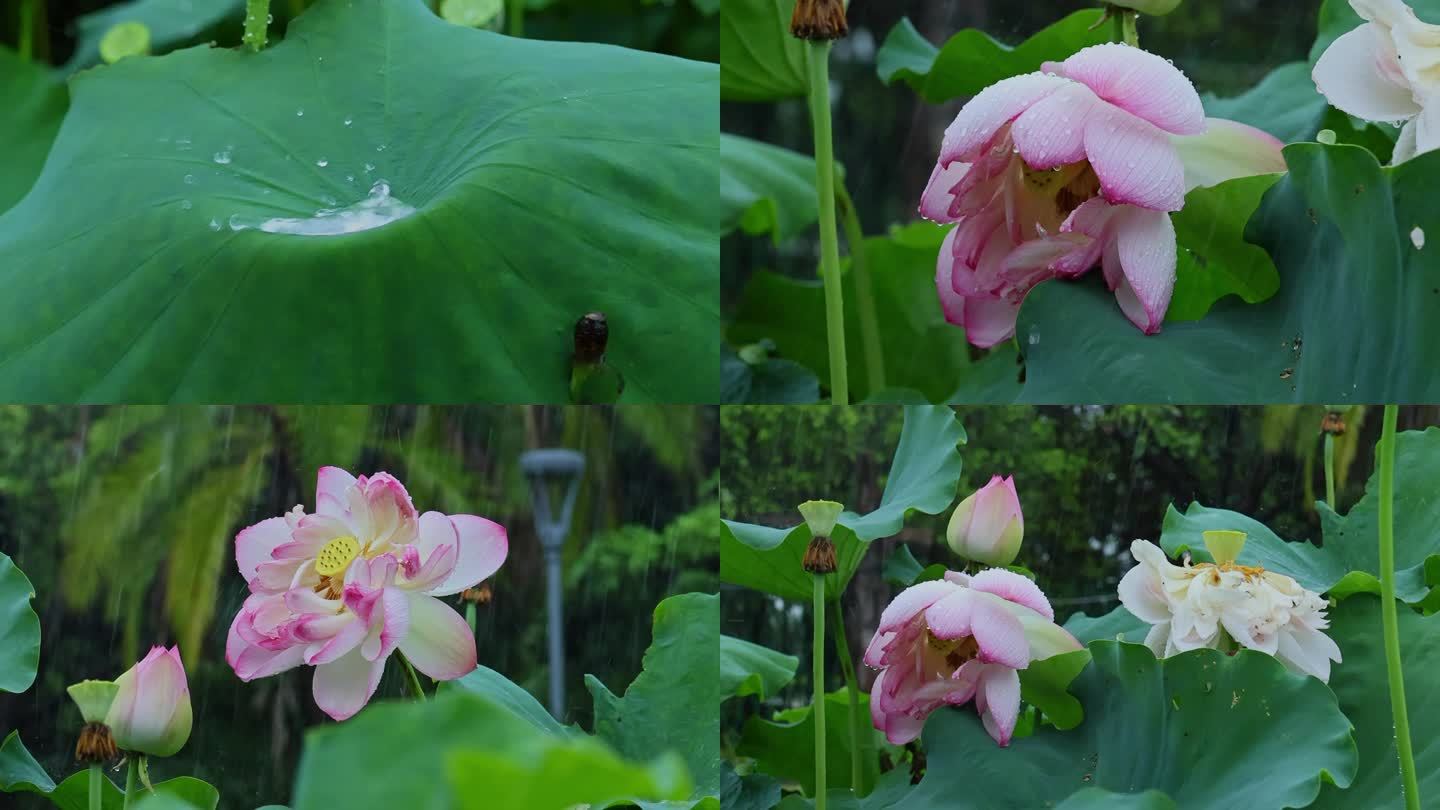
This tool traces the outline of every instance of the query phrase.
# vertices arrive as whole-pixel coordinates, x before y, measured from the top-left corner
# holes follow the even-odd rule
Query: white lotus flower
[[[1293,671],[1308,674],[1328,682],[1331,661],[1341,662],[1340,648],[1322,631],[1329,626],[1325,613],[1327,602],[1319,594],[1306,590],[1291,577],[1236,563],[1240,543],[1218,554],[1221,544],[1210,545],[1210,534],[1228,534],[1232,540],[1237,533],[1205,533],[1217,562],[1178,566],[1169,562],[1161,549],[1149,541],[1135,540],[1130,549],[1138,564],[1125,574],[1118,587],[1120,601],[1132,614],[1153,626],[1144,641],[1159,658],[1198,648],[1232,649],[1235,644],[1274,656]]]

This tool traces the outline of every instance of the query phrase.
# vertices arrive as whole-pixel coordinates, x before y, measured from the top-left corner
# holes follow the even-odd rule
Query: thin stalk
[[[20,11],[18,50],[18,54],[23,61],[31,61],[33,57],[33,38],[35,26],[35,19],[38,0],[22,0]]]
[[[855,796],[860,796],[862,789],[861,746],[862,736],[858,703],[859,699],[858,682],[848,643],[843,614],[843,606],[837,599],[833,604],[834,627],[832,631],[834,636],[837,654],[847,686],[849,725],[851,748],[851,780],[852,790]]]
[[[418,702],[426,702],[426,697],[425,692],[421,686],[418,676],[413,667],[403,653],[397,651],[396,655],[408,677],[408,686],[412,696]]]
[[[88,803],[88,810],[102,810],[102,803],[101,780],[105,778],[103,774],[103,768],[99,762],[89,764]]]
[[[1384,645],[1397,751],[1402,777],[1404,797],[1408,810],[1417,810],[1421,807],[1417,775],[1410,738],[1401,659],[1395,589],[1395,570],[1393,537],[1394,515],[1394,466],[1398,405],[1386,405],[1379,449],[1380,484],[1379,537],[1379,554]]]
[[[1333,511],[1336,507],[1334,464],[1334,435],[1327,432],[1324,436],[1324,465],[1326,489],[1326,503]]]
[[[857,311],[859,315],[861,338],[867,374],[872,392],[883,390],[886,386],[883,355],[880,339],[878,320],[868,262],[863,245],[864,235],[855,205],[844,184],[837,180],[837,201],[851,259],[851,272],[855,282]]]
[[[1137,23],[1138,13],[1133,10],[1125,10],[1120,12],[1119,16],[1120,20],[1121,39],[1124,43],[1133,47],[1138,47],[1138,34]]]
[[[127,778],[122,809],[130,810],[138,792],[139,760],[140,754],[133,752],[129,753]]]
[[[846,353],[843,296],[839,271],[838,237],[835,204],[835,178],[828,66],[830,43],[826,41],[808,42],[809,90],[809,105],[814,133],[817,195],[821,249],[821,272],[825,295],[827,336],[831,382],[831,399],[834,404],[849,405],[848,372]]]
[[[524,19],[526,0],[509,0],[506,17],[508,35],[518,38],[524,37]]]
[[[270,17],[270,0],[247,0],[246,16],[242,41],[252,52],[258,52],[264,49],[267,42],[267,34]]]
[[[813,573],[813,625],[812,676],[814,697],[813,710],[815,721],[815,810],[825,810],[826,802],[827,777],[824,666],[825,614],[825,586],[824,575]]]

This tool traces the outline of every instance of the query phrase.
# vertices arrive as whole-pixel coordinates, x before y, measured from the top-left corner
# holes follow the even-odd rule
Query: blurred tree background
[[[670,54],[698,60],[719,61],[719,31],[714,19],[720,0],[528,0],[523,33],[527,38],[599,42]],[[39,0],[36,23],[47,35],[36,38],[36,56],[59,65],[67,61],[76,46],[77,22],[88,14],[112,7],[157,2],[145,0]],[[176,5],[183,10],[229,4],[236,10],[222,24],[197,32],[193,44],[210,41],[223,47],[239,47],[242,34],[245,0],[186,0]],[[15,48],[22,0],[0,0],[0,44]],[[271,12],[277,22],[271,29],[271,38],[282,38],[285,24],[318,0],[271,0]],[[424,0],[434,9],[441,0]]]
[[[44,636],[36,687],[21,695],[0,694],[0,737],[15,729],[52,774],[70,774],[80,715],[63,690],[83,678],[114,678],[155,644],[180,644],[187,666],[196,720],[193,737],[177,758],[154,763],[155,779],[189,772],[220,787],[223,809],[287,802],[304,728],[330,722],[311,700],[311,667],[244,684],[223,660],[227,627],[249,591],[234,564],[235,532],[302,502],[313,512],[316,470],[329,463],[360,473],[388,470],[405,484],[418,509],[482,515],[507,527],[510,557],[490,583],[494,598],[478,609],[478,659],[545,700],[548,671],[545,648],[545,579],[527,483],[518,466],[519,453],[534,447],[570,447],[584,452],[586,468],[565,553],[566,721],[590,726],[591,702],[582,677],[592,672],[618,694],[638,673],[651,636],[651,614],[657,602],[674,593],[717,590],[717,409],[673,406],[579,407],[0,407],[0,550],[13,557],[35,586]],[[400,677],[388,670],[377,696],[401,696]],[[27,797],[6,797],[24,807],[49,807]]]
[[[1256,518],[1286,539],[1319,541],[1320,529],[1314,502],[1325,498],[1321,421],[1327,410],[1320,406],[1211,407],[1128,406],[1075,407],[958,407],[969,443],[960,447],[964,471],[955,503],[998,475],[1013,475],[1024,513],[1025,539],[1017,563],[1030,568],[1053,603],[1060,623],[1079,611],[1098,616],[1117,606],[1116,585],[1133,561],[1127,549],[1134,538],[1157,541],[1168,505],[1184,510],[1192,502],[1239,511]],[[899,406],[816,406],[726,406],[721,413],[721,513],[724,518],[779,527],[801,522],[795,505],[812,498],[833,499],[862,514],[878,507],[904,418]],[[728,703],[722,728],[738,731],[744,716],[811,702],[809,609],[761,593],[722,585],[722,632],[802,657],[797,676],[780,696],[762,708],[753,697]],[[883,608],[900,589],[882,577],[883,563],[904,543],[922,564],[963,565],[944,542],[949,510],[935,517],[912,513],[900,535],[873,542],[843,601],[850,648],[857,656],[866,648]],[[1337,510],[1344,512],[1360,498],[1372,470],[1381,409],[1358,406],[1344,410],[1348,431],[1336,441]],[[1440,424],[1440,407],[1401,407],[1401,430]],[[829,690],[843,689],[839,666],[831,664]],[[859,665],[860,686],[867,691],[874,673]]]
[[[893,0],[884,2],[851,1],[848,8],[850,35],[834,45],[830,69],[836,158],[845,167],[847,184],[867,235],[883,235],[891,224],[915,221],[919,198],[934,166],[943,132],[965,101],[929,105],[903,83],[885,86],[876,75],[876,52],[896,23],[907,16],[929,41],[939,46],[961,29],[976,28],[1011,46],[1068,14],[1100,5],[1087,0],[1041,0],[1032,3],[1009,0]],[[1280,63],[1304,58],[1316,35],[1317,0],[1280,3],[1275,0],[1188,0],[1169,16],[1140,18],[1142,47],[1172,59],[1202,92],[1229,97],[1250,88]],[[778,249],[769,238],[747,237],[737,231],[722,243],[722,303],[727,314],[732,313],[742,289],[755,269],[773,269],[801,279],[815,279],[818,237],[812,228],[808,235],[785,241]],[[721,103],[722,130],[811,155],[814,149],[806,101],[802,98],[778,103]]]

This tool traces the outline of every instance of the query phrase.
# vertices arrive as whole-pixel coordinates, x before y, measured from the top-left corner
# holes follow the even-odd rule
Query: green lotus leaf
[[[615,695],[593,676],[586,675],[586,686],[595,700],[595,734],[630,760],[647,761],[677,754],[693,778],[693,791],[667,798],[678,800],[688,794],[689,798],[672,806],[677,809],[708,806],[711,799],[718,806],[720,787],[719,715],[717,709],[721,701],[719,615],[719,595],[691,593],[666,598],[655,609],[652,644],[645,653],[643,670],[620,697]]]
[[[1326,785],[1316,803],[1310,806],[1315,810],[1346,810],[1363,807],[1369,810],[1402,810],[1405,806],[1395,745],[1394,724],[1389,695],[1378,597],[1365,595],[1347,599],[1331,610],[1329,634],[1341,648],[1343,661],[1333,667],[1329,684],[1347,718],[1352,722],[1359,755],[1359,770],[1352,784],[1345,791]],[[1412,744],[1423,807],[1440,797],[1440,683],[1433,674],[1440,665],[1440,622],[1401,607],[1398,612],[1404,678]]]
[[[945,234],[943,228],[919,221],[882,237],[868,237],[863,241],[871,277],[887,386],[916,390],[929,402],[944,402],[955,390],[959,378],[974,382],[970,389],[976,397],[992,395],[977,378],[971,381],[969,353],[962,330],[946,323],[934,287],[936,257]],[[829,359],[825,325],[826,314],[823,285],[817,280],[796,280],[763,269],[753,274],[743,289],[726,336],[736,346],[772,340],[780,356],[810,368],[822,381],[829,380]],[[847,326],[846,337],[852,397],[859,401],[881,393],[872,383],[863,364],[856,359],[864,356],[854,281],[847,260],[842,262],[842,283]],[[1014,392],[999,389],[992,394],[1001,397]],[[1012,378],[1016,367],[1007,369]]]
[[[720,689],[722,699],[754,695],[762,700],[773,696],[794,678],[799,662],[798,658],[742,639],[722,634],[720,638]]]
[[[720,11],[720,91],[722,99],[729,101],[768,101],[805,96],[808,91],[806,44],[790,35],[789,26],[796,0],[723,0]]]
[[[1355,593],[1380,593],[1378,548],[1379,490],[1378,472],[1367,481],[1365,494],[1344,516],[1317,502],[1323,530],[1323,544],[1283,540],[1258,521],[1238,513],[1192,503],[1183,514],[1170,506],[1159,543],[1172,558],[1187,552],[1198,561],[1211,561],[1202,539],[1203,531],[1233,529],[1249,535],[1238,561],[1291,576],[1308,589],[1342,599]],[[1440,427],[1417,431],[1405,431],[1397,435],[1395,505],[1396,596],[1408,603],[1429,605],[1440,598],[1435,589],[1440,583],[1440,535],[1434,528],[1440,524],[1440,500],[1434,496],[1440,481]]]
[[[606,312],[610,329],[606,362],[624,375],[626,401],[715,402],[719,378],[694,370],[718,367],[718,241],[717,185],[718,115],[715,66],[608,46],[523,40],[445,23],[420,0],[320,0],[290,26],[285,40],[261,52],[196,48],[82,72],[71,81],[72,108],[33,190],[0,220],[0,398],[29,401],[568,401],[573,325],[586,312]]]
[[[1269,256],[1263,249],[1244,240],[1245,224],[1258,206],[1264,193],[1281,177],[1278,173],[1234,178],[1212,186],[1195,188],[1187,194],[1184,208],[1172,216],[1178,248],[1176,285],[1166,319],[1170,321],[1196,320],[1204,316],[1215,302],[1229,295],[1235,295],[1248,303],[1259,303],[1274,295],[1278,288],[1278,274]]]
[[[924,565],[915,558],[908,545],[901,543],[886,559],[882,568],[882,575],[885,580],[902,587],[907,587],[920,582],[940,579],[947,569],[941,564]]]
[[[930,103],[943,103],[956,98],[976,95],[984,88],[1008,77],[1038,71],[1045,61],[1061,61],[1085,47],[1109,41],[1111,32],[1104,26],[1095,26],[1103,14],[1098,10],[1077,11],[1043,29],[1013,48],[1000,43],[977,29],[965,29],[955,34],[940,48],[933,46],[905,17],[890,31],[876,56],[878,76],[886,83],[905,82]]]
[[[17,203],[31,188],[40,172],[68,106],[68,94],[64,83],[59,76],[38,64],[26,61],[8,49],[0,48],[0,107],[6,110],[7,124],[0,131],[0,214]]]
[[[815,403],[819,398],[819,383],[814,373],[803,366],[785,359],[766,356],[753,362],[745,359],[727,344],[722,346],[721,369],[721,402],[727,404],[752,403],[786,404]],[[767,356],[773,342],[761,342],[741,349],[764,352]]]
[[[34,682],[39,662],[41,631],[39,619],[30,603],[35,595],[34,587],[9,556],[0,552],[0,691],[17,693],[26,691]]]
[[[722,133],[720,137],[722,233],[727,234],[737,229],[751,235],[772,234],[775,244],[802,232],[817,221],[816,172],[813,158],[786,149],[743,137]]]
[[[989,738],[973,708],[943,709],[930,716],[924,734],[928,768],[925,778],[905,798],[885,807],[895,810],[1026,809],[1059,805],[1085,807],[1094,794],[1070,798],[1078,792],[1095,789],[1125,794],[1161,793],[1182,808],[1243,807],[1263,810],[1307,806],[1328,781],[1344,788],[1356,772],[1357,754],[1349,723],[1324,682],[1290,673],[1270,656],[1245,650],[1231,657],[1213,650],[1194,651],[1157,661],[1145,646],[1099,640],[1089,646],[1094,662],[1077,679],[1074,691],[1085,707],[1085,722],[1067,732],[1043,727],[1001,749]],[[1128,800],[1140,807],[1166,807],[1157,797]]]
[[[737,749],[738,755],[754,759],[756,771],[773,776],[784,782],[796,782],[808,797],[815,794],[815,729],[812,705],[779,711],[770,719],[752,715],[746,722]],[[830,788],[849,788],[852,783],[852,743],[848,721],[849,699],[847,690],[842,689],[825,695],[827,782]],[[862,718],[861,761],[861,794],[868,793],[879,776],[878,748],[882,743],[882,738],[869,721],[869,696],[860,694],[858,710]]]
[[[1143,643],[1151,626],[1136,617],[1122,606],[1118,606],[1107,613],[1093,618],[1082,612],[1073,615],[1062,625],[1083,644],[1098,640],[1122,641],[1132,643]]]
[[[1231,298],[1219,302],[1199,322],[1167,323],[1159,335],[1146,337],[1127,322],[1098,278],[1080,284],[1046,283],[1033,290],[1021,310],[1016,334],[1026,358],[1027,380],[1021,399],[1034,402],[1223,402],[1227,403],[1425,401],[1440,399],[1440,293],[1440,253],[1422,237],[1426,230],[1440,238],[1440,200],[1432,192],[1440,178],[1440,153],[1425,154],[1396,168],[1382,169],[1370,152],[1352,145],[1295,144],[1284,150],[1290,171],[1267,192],[1245,235],[1268,251],[1280,273],[1280,292],[1262,304],[1248,305]]]
[[[441,683],[438,688],[439,692],[462,690],[482,695],[542,731],[559,736],[573,736],[580,732],[574,727],[563,726],[528,692],[496,671],[483,666],[478,666],[475,670],[459,679]]]
[[[762,774],[753,774],[739,775],[727,761],[722,766],[722,781],[721,804],[725,810],[773,810],[781,800],[781,785],[779,781]]]
[[[824,577],[827,599],[838,599],[874,539],[895,535],[903,525],[905,516],[911,509],[934,515],[947,509],[954,501],[963,462],[957,447],[966,441],[965,432],[951,408],[923,405],[905,407],[904,424],[878,508],[864,516],[850,511],[842,514],[830,541],[835,545],[837,568],[834,575]],[[722,520],[720,573],[723,581],[806,603],[813,595],[813,575],[803,570],[802,561],[812,535],[805,523],[782,529]]]
[[[17,732],[11,732],[0,746],[0,793],[33,793],[44,797],[59,810],[89,810],[90,770],[81,769],[57,785],[23,745]],[[171,803],[178,802],[184,807],[199,810],[216,810],[220,797],[216,788],[202,780],[190,777],[178,777],[154,784],[154,795],[160,801]],[[124,792],[102,773],[100,794],[102,810],[123,810]]]

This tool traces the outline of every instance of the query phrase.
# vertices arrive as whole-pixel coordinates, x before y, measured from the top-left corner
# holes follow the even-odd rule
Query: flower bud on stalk
[[[105,718],[105,724],[110,727],[117,745],[126,751],[164,757],[172,756],[182,748],[190,736],[192,725],[192,711],[185,671],[176,646],[169,649],[157,646],[152,648],[148,655],[115,681],[116,692]]]
[[[798,507],[810,530],[812,537],[803,559],[803,566],[806,571],[815,574],[832,574],[837,568],[834,546],[830,539],[843,506],[834,501],[807,501]]]
[[[790,25],[790,30],[793,36],[800,39],[815,41],[826,41],[844,38],[848,33],[848,27],[844,0],[797,0]]]
[[[996,475],[982,488],[963,500],[952,515],[947,528],[947,540],[953,551],[965,559],[982,564],[997,567],[1009,566],[1018,555],[1023,538],[1024,526],[1023,515],[1012,477],[1004,478]]]

